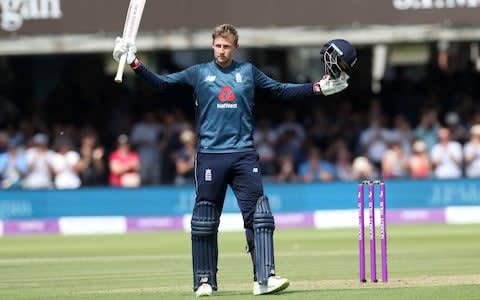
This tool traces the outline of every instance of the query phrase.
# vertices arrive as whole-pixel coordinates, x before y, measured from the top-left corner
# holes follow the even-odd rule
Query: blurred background
[[[184,0],[169,3],[147,2],[137,41],[141,61],[160,74],[174,72],[194,64],[212,60],[211,31],[215,25],[228,22],[238,26],[240,37],[237,60],[252,62],[272,78],[287,82],[311,82],[320,79],[324,72],[318,51],[326,41],[336,38],[348,39],[358,49],[358,61],[348,90],[336,96],[280,101],[258,94],[255,111],[257,123],[256,141],[266,182],[300,182],[347,181],[369,178],[459,178],[480,176],[480,105],[479,82],[480,54],[479,50],[480,24],[477,17],[480,7],[478,1],[418,1],[410,0],[372,1],[344,0],[328,3],[302,0],[293,7],[289,1],[211,1],[204,3]],[[26,0],[2,2],[0,40],[0,152],[4,157],[0,162],[2,188],[76,188],[84,186],[117,186],[176,185],[191,184],[193,177],[191,158],[194,153],[194,102],[190,90],[161,93],[146,86],[128,70],[123,85],[114,84],[113,77],[117,66],[111,56],[114,38],[121,34],[129,1],[109,0],[97,1]],[[117,151],[131,153],[132,163],[125,169],[134,174],[125,182],[111,177]],[[10,162],[13,156],[17,162],[14,170]]]

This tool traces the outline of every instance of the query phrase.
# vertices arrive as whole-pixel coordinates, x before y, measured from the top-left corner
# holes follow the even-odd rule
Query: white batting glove
[[[117,37],[115,41],[115,44],[113,52],[113,57],[115,61],[119,62],[121,57],[123,54],[127,54],[126,63],[130,64],[135,60],[136,56],[137,48],[135,43],[133,42],[127,42],[123,39],[121,37]]]
[[[326,96],[329,95],[337,93],[347,88],[348,87],[348,83],[347,81],[349,77],[345,72],[342,72],[341,76],[339,78],[335,79],[330,79],[330,75],[325,75],[319,82],[315,83],[314,84],[313,88],[315,93],[319,94],[320,93]]]

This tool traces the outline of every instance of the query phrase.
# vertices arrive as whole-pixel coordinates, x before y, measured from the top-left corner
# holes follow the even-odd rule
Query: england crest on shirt
[[[241,83],[242,81],[242,77],[240,73],[236,73],[235,75],[235,79],[237,83]]]

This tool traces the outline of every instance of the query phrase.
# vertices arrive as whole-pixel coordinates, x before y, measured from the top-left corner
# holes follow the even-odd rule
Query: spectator
[[[261,119],[258,123],[258,125],[254,133],[254,141],[257,152],[259,156],[259,161],[262,174],[267,177],[275,174],[275,149],[277,137],[275,131],[271,128],[270,123],[267,119]]]
[[[432,168],[430,158],[427,149],[426,144],[421,140],[417,140],[413,142],[412,149],[412,153],[409,159],[409,174],[410,178],[417,179],[423,179],[431,177],[431,170]]]
[[[132,150],[127,135],[123,134],[118,136],[116,150],[109,155],[109,169],[110,167],[109,181],[110,185],[117,187],[138,187],[141,182],[139,170],[140,168],[140,159],[138,153]]]
[[[465,144],[463,149],[464,153],[465,167],[466,176],[470,178],[480,178],[480,124],[475,124],[470,130],[470,137],[469,141]]]
[[[359,142],[364,151],[363,152],[367,157],[378,169],[381,165],[381,161],[383,156],[385,152],[388,148],[388,144],[391,140],[391,135],[387,129],[383,124],[383,118],[381,117],[371,119],[370,126],[361,132],[360,138]]]
[[[438,117],[437,113],[435,109],[428,109],[421,114],[421,118],[420,122],[416,128],[415,127],[414,134],[416,139],[421,139],[425,144],[427,148],[427,151],[430,151],[437,142],[438,134],[440,127],[440,122],[438,121]]]
[[[363,156],[359,156],[354,159],[352,166],[352,171],[353,179],[356,180],[373,180],[378,179],[378,175],[376,170],[373,164],[369,161],[367,157]]]
[[[311,147],[308,151],[308,156],[307,161],[300,164],[299,169],[299,175],[303,182],[307,183],[318,182],[324,182],[333,181],[335,178],[335,167],[330,163],[326,161],[322,160],[321,152],[319,148],[315,147]]]
[[[31,121],[26,119],[20,119],[18,123],[16,130],[11,135],[10,139],[14,141],[17,145],[25,145],[33,137],[35,133],[35,129]]]
[[[28,172],[28,166],[26,158],[23,150],[18,146],[14,140],[10,140],[8,144],[8,148],[7,152],[0,154],[0,174],[1,188],[6,189],[17,188],[21,187],[21,182]]]
[[[75,189],[80,187],[81,183],[79,175],[80,169],[81,167],[80,156],[77,152],[73,150],[73,145],[70,139],[65,137],[59,137],[55,143],[55,148],[56,152],[52,159],[52,167],[54,174],[54,184],[55,188],[60,189]]]
[[[194,175],[194,168],[196,153],[196,137],[194,132],[188,129],[183,131],[180,135],[180,142],[182,143],[182,147],[178,151],[175,156],[175,160],[176,170],[177,174],[175,180],[175,184],[180,185],[189,184],[194,183],[195,178]]]
[[[434,170],[434,177],[441,179],[460,178],[462,175],[462,147],[459,142],[450,140],[450,130],[447,128],[441,128],[438,132],[438,143],[434,145],[431,151],[431,155],[432,163]]]
[[[98,139],[96,134],[92,132],[83,135],[81,139],[80,152],[79,150],[81,164],[80,171],[80,178],[83,186],[94,186],[103,184],[106,172],[106,169],[104,157],[104,148],[98,144]]]
[[[301,158],[303,154],[302,151],[302,146],[301,142],[297,137],[295,131],[291,130],[285,130],[282,134],[278,136],[277,144],[276,147],[275,152],[277,156],[281,156],[288,155],[292,157],[294,164],[296,170],[299,163],[302,159]]]
[[[175,153],[181,146],[180,138],[179,137],[182,131],[193,126],[181,118],[184,117],[177,113],[167,112],[163,114],[163,132],[160,138],[159,145],[159,151],[163,153],[160,161],[161,179],[160,177],[162,183],[173,183],[176,176]]]
[[[307,126],[308,137],[312,140],[313,144],[321,149],[325,149],[328,145],[329,141],[329,130],[332,124],[329,124],[329,120],[328,116],[325,112],[321,107],[315,107],[311,113],[311,121],[308,127]],[[338,126],[337,122],[334,125]]]
[[[286,109],[285,114],[284,121],[278,126],[277,131],[277,136],[283,136],[287,133],[291,138],[293,143],[298,144],[298,145],[302,144],[305,138],[305,129],[303,125],[298,121],[295,111],[291,109]]]
[[[410,156],[412,143],[414,139],[414,134],[407,120],[403,114],[398,114],[394,116],[393,123],[393,127],[391,131],[391,137],[392,141],[399,143],[402,151],[406,156]]]
[[[352,154],[347,145],[346,141],[342,139],[338,139],[333,142],[329,148],[325,151],[325,157],[329,160],[334,161],[335,171],[337,179],[344,181],[349,181],[353,180],[352,165]]]
[[[399,142],[390,143],[389,148],[384,154],[382,158],[381,167],[381,175],[383,179],[405,178],[408,174],[408,156],[405,154],[401,145]]]
[[[26,158],[29,170],[28,173],[23,181],[23,187],[27,189],[44,189],[52,187],[52,178],[53,174],[52,163],[54,155],[55,155],[53,151],[48,148],[48,135],[41,133],[34,134],[32,141],[33,147],[26,150]]]
[[[275,178],[275,181],[281,183],[289,183],[298,182],[299,178],[295,170],[294,158],[292,154],[288,153],[284,153],[286,154],[280,155],[278,156],[277,160],[279,167],[279,171]]]
[[[140,175],[142,184],[156,184],[160,183],[160,176],[161,161],[163,160],[162,151],[159,151],[159,139],[162,134],[164,129],[158,120],[156,114],[152,112],[146,112],[143,119],[135,124],[134,125],[130,137],[130,141],[138,152],[140,157]]]
[[[458,113],[454,111],[449,111],[445,116],[445,121],[446,127],[448,127],[450,131],[450,133],[451,139],[463,144],[467,141],[468,137],[468,130],[466,126],[461,122],[460,117]]]

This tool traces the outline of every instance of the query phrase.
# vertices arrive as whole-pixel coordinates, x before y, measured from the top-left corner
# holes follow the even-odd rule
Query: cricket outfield
[[[480,299],[480,225],[393,225],[388,227],[388,257],[390,282],[386,283],[369,283],[362,284],[358,282],[358,245],[356,228],[327,230],[305,229],[277,230],[275,235],[277,272],[291,280],[290,288],[278,295],[259,297],[285,299],[369,299]],[[191,299],[195,297],[191,289],[192,282],[190,248],[190,235],[185,232],[166,232],[134,233],[119,235],[68,236],[53,235],[15,236],[0,238],[0,300],[116,299]],[[219,291],[215,296],[227,299],[252,299],[251,264],[244,248],[244,235],[240,232],[220,232],[219,279]]]

